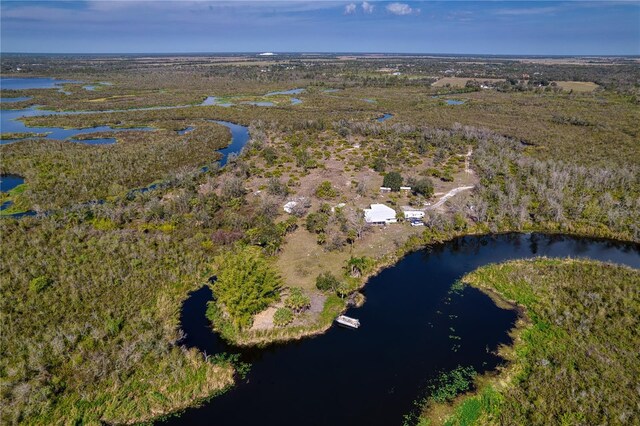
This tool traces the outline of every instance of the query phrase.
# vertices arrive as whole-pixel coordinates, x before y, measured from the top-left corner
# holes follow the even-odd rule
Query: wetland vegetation
[[[560,232],[640,242],[640,150],[639,67],[633,59],[557,63],[536,60],[397,57],[351,59],[333,56],[272,58],[199,56],[174,58],[171,67],[160,57],[33,57],[2,55],[3,77],[54,77],[67,81],[41,88],[2,87],[2,106],[20,110],[38,105],[49,111],[86,112],[22,117],[28,127],[86,129],[103,126],[119,130],[88,133],[79,138],[115,138],[115,145],[80,144],[58,139],[29,139],[0,146],[0,175],[20,175],[26,183],[2,192],[3,215],[31,211],[37,216],[0,219],[2,314],[1,358],[2,422],[35,424],[85,422],[129,423],[150,420],[201,402],[233,385],[234,362],[184,347],[179,308],[190,292],[210,283],[215,297],[208,310],[215,327],[231,344],[266,344],[322,333],[330,327],[335,316],[361,296],[358,292],[368,279],[412,250],[460,235],[520,231]],[[533,326],[522,328],[513,353],[504,352],[509,386],[485,385],[483,374],[474,379],[476,394],[471,399],[429,408],[425,414],[435,423],[469,409],[488,422],[544,423],[552,413],[574,423],[633,419],[624,395],[611,392],[623,368],[638,369],[624,345],[612,356],[603,349],[614,343],[602,331],[607,323],[599,311],[616,317],[615,339],[629,342],[637,300],[637,270],[586,262],[538,260],[483,268],[465,279],[524,306]],[[400,213],[405,205],[425,211],[424,228],[401,223],[384,227],[367,226],[361,211],[372,203],[386,203]],[[571,319],[583,318],[588,322],[579,336],[570,336],[548,303],[559,300]],[[555,373],[579,386],[572,396],[537,391]],[[229,130],[216,120],[247,126],[250,138],[245,145],[235,146]],[[603,379],[597,382],[592,360],[615,356]],[[554,347],[577,347],[594,347],[588,355],[576,350],[573,359],[554,352]],[[390,61],[402,76],[379,70]],[[245,103],[266,100],[275,104],[266,108]],[[447,79],[451,68],[464,83]],[[442,201],[446,193],[473,186]],[[393,186],[392,193],[380,193],[382,184]],[[212,95],[221,102],[201,103]],[[250,275],[241,265],[255,264]],[[543,76],[536,82],[522,74]],[[554,332],[538,327],[552,323]],[[294,201],[290,214],[282,207]],[[303,101],[292,105],[291,94]],[[447,106],[446,99],[464,102]],[[595,316],[586,315],[591,302]]]

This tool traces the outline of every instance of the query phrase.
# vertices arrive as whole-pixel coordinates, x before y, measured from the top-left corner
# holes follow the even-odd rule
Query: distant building
[[[402,186],[401,185],[400,190],[406,192],[410,192],[412,188],[408,186]]]
[[[380,192],[383,193],[389,193],[391,192],[391,188],[389,187],[380,187]]]
[[[364,209],[364,218],[366,223],[371,224],[377,224],[384,225],[397,222],[395,210],[383,204],[371,204],[371,209]]]

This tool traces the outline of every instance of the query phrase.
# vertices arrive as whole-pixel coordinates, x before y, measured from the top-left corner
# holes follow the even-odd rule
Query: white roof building
[[[425,217],[425,213],[424,211],[416,210],[404,210],[404,215],[405,219],[420,219]]]
[[[371,209],[364,209],[364,214],[365,222],[372,224],[384,224],[395,223],[397,222],[395,210],[383,204],[371,204]]]

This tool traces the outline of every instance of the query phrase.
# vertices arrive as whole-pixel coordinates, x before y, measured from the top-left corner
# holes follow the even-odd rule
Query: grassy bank
[[[479,390],[473,395],[460,398],[453,404],[428,405],[422,423],[456,425],[487,424],[634,424],[638,422],[636,378],[640,375],[640,365],[637,361],[637,349],[640,345],[638,332],[640,313],[640,272],[630,268],[592,261],[574,260],[554,260],[541,258],[485,266],[464,277],[464,282],[523,307],[528,321],[517,333],[515,348],[504,352],[511,365],[498,376],[478,382]]]

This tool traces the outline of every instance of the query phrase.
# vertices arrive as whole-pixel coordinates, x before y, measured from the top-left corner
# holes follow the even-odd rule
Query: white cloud
[[[344,13],[346,14],[350,14],[355,13],[356,9],[356,5],[354,3],[350,3],[345,6],[345,10]]]
[[[386,10],[391,13],[397,15],[409,15],[415,13],[419,13],[421,9],[415,9],[411,8],[408,4],[400,3],[391,3],[386,6]]]
[[[362,2],[361,6],[364,12],[364,13],[371,14],[373,11],[375,6],[366,1],[365,1],[363,2]]]

